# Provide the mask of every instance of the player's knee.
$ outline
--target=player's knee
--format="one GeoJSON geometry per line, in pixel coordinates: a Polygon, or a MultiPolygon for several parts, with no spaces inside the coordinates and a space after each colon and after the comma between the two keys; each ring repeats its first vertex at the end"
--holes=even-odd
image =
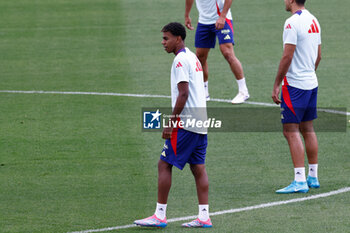
{"type": "Polygon", "coordinates": [[[287,140],[289,136],[289,133],[287,131],[283,130],[283,135],[287,140]]]}
{"type": "Polygon", "coordinates": [[[299,136],[299,131],[295,130],[290,130],[290,129],[288,130],[283,130],[283,134],[285,138],[289,141],[289,140],[293,140],[301,136],[299,136]]]}
{"type": "Polygon", "coordinates": [[[228,51],[222,51],[222,54],[227,61],[231,64],[235,62],[236,58],[234,54],[232,52],[228,51]]]}
{"type": "Polygon", "coordinates": [[[310,122],[304,122],[301,124],[300,125],[300,130],[302,134],[313,133],[314,133],[314,129],[312,121],[308,121],[310,122]]]}
{"type": "Polygon", "coordinates": [[[190,168],[194,176],[200,176],[204,173],[206,172],[205,167],[205,165],[203,164],[190,164],[190,168]]]}
{"type": "Polygon", "coordinates": [[[196,54],[197,57],[201,63],[202,64],[206,62],[207,58],[207,56],[205,55],[200,54],[196,54]]]}

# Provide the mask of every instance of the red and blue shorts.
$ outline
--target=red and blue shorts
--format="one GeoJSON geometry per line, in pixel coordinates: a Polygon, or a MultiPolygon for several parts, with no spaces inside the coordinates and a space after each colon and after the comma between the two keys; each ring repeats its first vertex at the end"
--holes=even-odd
{"type": "Polygon", "coordinates": [[[282,96],[281,111],[281,120],[283,124],[288,123],[298,123],[306,121],[310,121],[317,118],[317,95],[318,89],[317,87],[311,90],[304,90],[289,86],[285,78],[284,84],[282,87],[282,96]]]}
{"type": "Polygon", "coordinates": [[[226,21],[223,29],[219,30],[215,29],[215,24],[209,24],[209,25],[198,23],[195,36],[195,47],[198,48],[214,48],[216,43],[216,37],[218,37],[219,44],[230,43],[234,44],[234,37],[233,24],[232,20],[226,19],[226,21]]]}
{"type": "Polygon", "coordinates": [[[160,159],[172,165],[173,165],[182,170],[187,163],[192,164],[204,164],[205,162],[207,143],[207,134],[200,134],[188,131],[183,129],[175,128],[172,133],[171,139],[166,140],[161,154],[160,159]]]}

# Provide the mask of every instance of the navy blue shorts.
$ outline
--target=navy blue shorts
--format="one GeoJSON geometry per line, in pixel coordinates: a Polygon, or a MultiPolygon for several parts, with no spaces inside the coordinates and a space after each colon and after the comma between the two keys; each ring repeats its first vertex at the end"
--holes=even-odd
{"type": "Polygon", "coordinates": [[[166,140],[161,154],[160,159],[172,165],[173,165],[182,170],[187,163],[192,164],[204,164],[205,162],[207,143],[207,134],[201,134],[195,133],[182,129],[177,129],[173,129],[171,140],[170,138],[166,140]]]}
{"type": "Polygon", "coordinates": [[[234,44],[234,36],[233,25],[232,20],[226,19],[225,25],[223,29],[219,30],[216,30],[215,25],[216,24],[209,24],[209,25],[198,23],[195,36],[195,47],[198,48],[214,48],[216,43],[216,37],[218,37],[219,44],[227,43],[231,43],[234,44]]]}
{"type": "Polygon", "coordinates": [[[317,118],[317,93],[318,89],[317,87],[311,90],[304,90],[293,87],[287,84],[282,86],[281,119],[282,123],[298,123],[306,121],[310,121],[317,118]]]}

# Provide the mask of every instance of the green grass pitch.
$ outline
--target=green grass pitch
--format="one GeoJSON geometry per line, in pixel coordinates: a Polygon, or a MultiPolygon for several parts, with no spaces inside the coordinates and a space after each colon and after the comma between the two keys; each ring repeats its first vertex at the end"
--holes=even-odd
{"type": "MultiPolygon", "coordinates": [[[[141,107],[169,107],[171,103],[168,98],[146,98],[82,95],[0,93],[0,232],[22,233],[31,232],[67,232],[127,225],[152,214],[155,208],[157,189],[157,163],[163,143],[160,133],[141,132],[141,107]]],[[[161,27],[172,21],[183,22],[185,0],[142,0],[0,0],[0,90],[42,91],[102,92],[170,95],[170,67],[174,56],[165,53],[161,45],[161,27]]],[[[292,181],[292,165],[287,144],[281,132],[239,132],[213,133],[208,135],[207,167],[210,183],[210,211],[215,212],[319,194],[350,186],[350,143],[349,122],[346,132],[319,132],[319,173],[321,188],[305,194],[277,195],[273,192],[292,181]]],[[[235,51],[243,66],[252,101],[271,103],[272,86],[282,52],[282,37],[283,23],[290,14],[285,12],[283,0],[235,0],[232,6],[236,44],[235,51]]],[[[328,197],[284,205],[211,217],[214,227],[209,232],[350,232],[350,192],[328,197]]],[[[340,107],[350,109],[349,74],[350,47],[348,41],[350,37],[348,18],[349,1],[308,0],[306,6],[319,20],[322,28],[322,60],[318,69],[319,89],[318,105],[325,108],[340,107]]],[[[196,215],[198,210],[194,182],[187,165],[183,172],[174,169],[167,214],[168,218],[196,215]]],[[[231,99],[237,93],[237,86],[227,64],[217,48],[209,54],[210,90],[212,98],[231,99]]],[[[172,222],[161,232],[200,232],[204,229],[181,229],[181,222],[172,222]]],[[[134,227],[113,232],[156,232],[160,230],[134,227]]],[[[188,31],[186,45],[194,52],[194,31],[188,31]]],[[[208,107],[236,107],[226,103],[209,102],[208,107]]],[[[191,15],[194,25],[198,22],[195,6],[191,15]]]]}

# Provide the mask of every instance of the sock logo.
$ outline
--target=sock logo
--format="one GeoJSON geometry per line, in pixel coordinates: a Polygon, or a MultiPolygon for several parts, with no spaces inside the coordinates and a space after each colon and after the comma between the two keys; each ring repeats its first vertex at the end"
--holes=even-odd
{"type": "Polygon", "coordinates": [[[298,175],[301,175],[301,173],[299,172],[295,173],[298,175]]]}
{"type": "Polygon", "coordinates": [[[205,209],[205,208],[201,210],[203,211],[208,211],[205,209]]]}
{"type": "Polygon", "coordinates": [[[159,208],[159,211],[164,211],[164,209],[163,208],[159,208]]]}

